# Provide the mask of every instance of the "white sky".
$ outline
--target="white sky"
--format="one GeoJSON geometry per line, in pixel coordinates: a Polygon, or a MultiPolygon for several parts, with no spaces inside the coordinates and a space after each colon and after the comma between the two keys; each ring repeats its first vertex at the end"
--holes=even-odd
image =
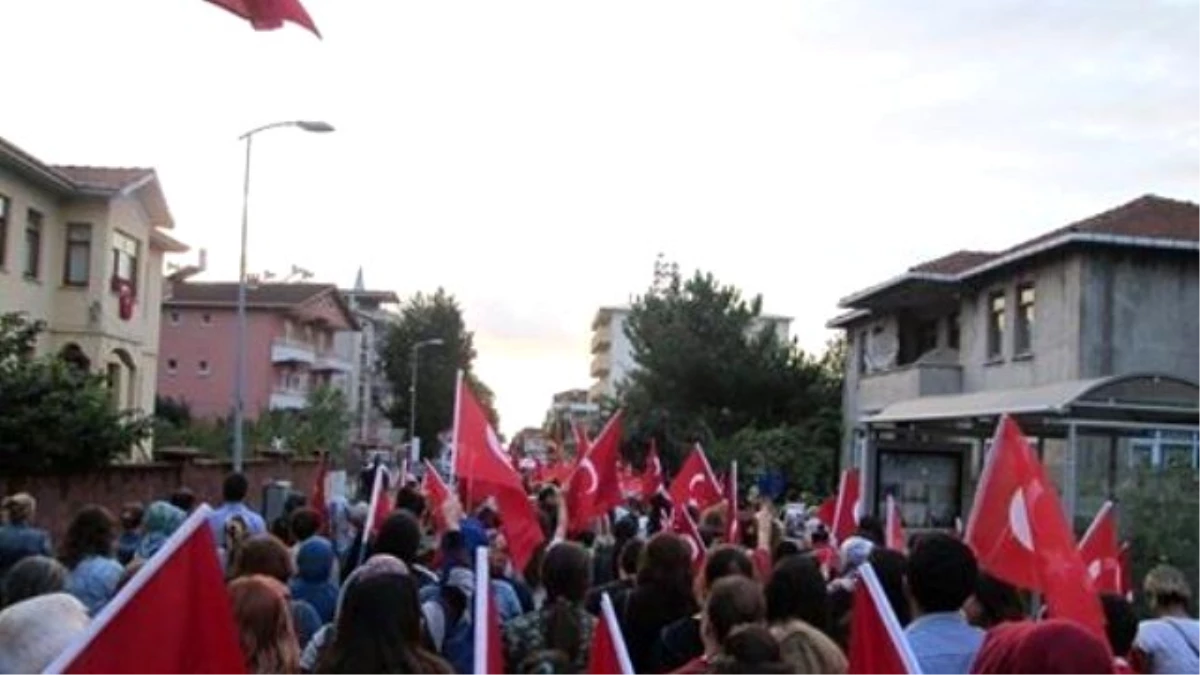
{"type": "Polygon", "coordinates": [[[0,3],[1,135],[48,162],[156,166],[177,221],[176,236],[209,252],[211,278],[232,278],[236,272],[243,130],[278,119],[325,118],[339,130],[323,137],[284,129],[257,138],[252,198],[251,269],[284,271],[294,263],[316,272],[318,279],[348,285],[361,264],[369,286],[407,293],[444,286],[460,298],[477,339],[480,375],[496,390],[504,430],[539,423],[553,391],[589,385],[589,321],[598,305],[620,303],[647,286],[656,252],[765,296],[765,310],[796,317],[793,330],[805,348],[820,349],[839,297],[954,249],[1000,247],[1149,192],[1196,200],[1200,175],[1200,11],[1193,1],[745,0],[609,0],[588,2],[492,0],[306,0],[324,41],[294,26],[264,34],[200,0],[41,0],[0,3]]]}

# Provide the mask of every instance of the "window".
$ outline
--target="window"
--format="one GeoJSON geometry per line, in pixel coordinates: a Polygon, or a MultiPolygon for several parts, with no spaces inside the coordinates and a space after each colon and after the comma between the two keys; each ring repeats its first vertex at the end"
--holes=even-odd
{"type": "Polygon", "coordinates": [[[27,219],[25,231],[26,256],[24,273],[27,278],[34,279],[39,278],[40,270],[40,260],[42,236],[42,224],[43,218],[41,213],[30,208],[27,213],[27,219]]]}
{"type": "Polygon", "coordinates": [[[175,375],[178,367],[178,363],[176,359],[171,358],[167,360],[167,371],[168,375],[175,375]]]}
{"type": "Polygon", "coordinates": [[[9,198],[0,194],[0,268],[5,267],[7,255],[8,223],[8,217],[11,202],[9,198]]]}
{"type": "Polygon", "coordinates": [[[113,267],[112,282],[112,287],[114,291],[120,290],[121,285],[128,285],[136,295],[137,290],[139,243],[136,239],[118,231],[114,235],[114,242],[112,252],[112,263],[113,267]]]}
{"type": "Polygon", "coordinates": [[[1003,352],[1006,300],[1004,292],[996,292],[989,296],[988,310],[987,343],[987,354],[989,359],[998,359],[1002,357],[1003,352]]]}
{"type": "Polygon", "coordinates": [[[1034,326],[1035,298],[1035,288],[1033,283],[1018,285],[1017,292],[1017,305],[1016,322],[1014,334],[1014,353],[1019,355],[1032,353],[1032,341],[1034,326]]]}
{"type": "Polygon", "coordinates": [[[179,311],[173,310],[169,313],[169,320],[171,325],[176,326],[180,325],[181,321],[181,317],[179,311]]]}
{"type": "MultiPolygon", "coordinates": [[[[862,375],[867,372],[867,347],[868,335],[867,331],[863,330],[858,333],[855,345],[856,350],[857,372],[862,375]]],[[[363,351],[365,360],[367,352],[363,351]]]]}
{"type": "Polygon", "coordinates": [[[86,223],[68,223],[67,228],[67,237],[65,255],[63,284],[71,286],[87,286],[90,278],[90,265],[92,226],[86,223]]]}
{"type": "Polygon", "coordinates": [[[918,358],[923,355],[936,349],[938,345],[938,323],[935,319],[928,321],[922,321],[918,326],[916,352],[913,358],[918,358]]]}
{"type": "Polygon", "coordinates": [[[956,350],[960,349],[961,333],[960,318],[958,312],[953,312],[947,319],[947,347],[956,350]]]}
{"type": "Polygon", "coordinates": [[[212,322],[212,316],[208,313],[204,313],[201,317],[202,324],[206,325],[210,325],[212,322]]]}
{"type": "Polygon", "coordinates": [[[198,364],[198,373],[201,375],[207,375],[211,372],[208,360],[200,360],[198,364]]]}

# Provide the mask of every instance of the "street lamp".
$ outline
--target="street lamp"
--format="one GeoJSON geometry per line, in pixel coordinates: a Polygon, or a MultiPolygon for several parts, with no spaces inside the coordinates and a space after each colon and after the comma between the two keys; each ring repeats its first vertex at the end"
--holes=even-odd
{"type": "Polygon", "coordinates": [[[427,346],[440,346],[444,344],[444,340],[440,338],[433,338],[420,341],[414,344],[411,349],[410,413],[409,423],[410,453],[410,458],[413,463],[419,459],[419,442],[416,431],[418,365],[420,349],[427,346]]]}
{"type": "Polygon", "coordinates": [[[326,133],[334,131],[334,126],[322,121],[294,120],[276,122],[258,127],[239,136],[239,140],[244,140],[246,149],[244,174],[240,258],[237,300],[237,332],[234,425],[233,458],[233,470],[240,473],[243,469],[244,451],[244,415],[246,383],[246,323],[248,203],[250,181],[252,140],[255,134],[271,129],[283,127],[295,127],[311,133],[326,133]]]}

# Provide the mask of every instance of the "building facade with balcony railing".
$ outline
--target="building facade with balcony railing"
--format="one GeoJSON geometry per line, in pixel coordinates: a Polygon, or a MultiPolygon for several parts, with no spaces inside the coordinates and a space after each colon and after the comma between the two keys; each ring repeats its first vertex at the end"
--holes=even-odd
{"type": "MultiPolygon", "coordinates": [[[[352,362],[337,349],[335,337],[340,331],[357,329],[356,320],[334,285],[309,283],[256,283],[247,288],[246,383],[245,413],[250,420],[266,410],[292,410],[304,407],[312,390],[325,385],[340,386],[341,379],[354,368],[352,362]]],[[[168,294],[163,303],[158,379],[159,394],[187,402],[193,415],[204,419],[231,415],[235,394],[237,354],[237,284],[229,282],[176,282],[168,285],[168,294]]]]}
{"type": "Polygon", "coordinates": [[[350,435],[352,441],[370,445],[381,445],[391,442],[392,426],[386,412],[391,406],[393,397],[390,384],[382,371],[380,350],[391,327],[399,318],[395,308],[400,302],[395,292],[366,289],[361,268],[353,288],[339,291],[359,324],[357,330],[339,332],[336,337],[337,351],[350,367],[340,378],[353,419],[350,435]]]}
{"type": "Polygon", "coordinates": [[[1197,204],[1147,196],[997,252],[961,251],[912,267],[905,273],[846,297],[840,305],[848,311],[828,325],[845,332],[848,346],[843,403],[846,434],[842,464],[861,468],[865,512],[881,513],[883,500],[890,492],[899,503],[909,527],[951,527],[956,517],[965,519],[992,432],[1001,414],[1013,415],[1034,443],[1076,524],[1086,525],[1104,499],[1117,497],[1133,466],[1177,465],[1196,448],[1200,295],[1198,276],[1197,204]],[[1146,451],[1148,438],[1171,438],[1170,451],[1146,451]]]}

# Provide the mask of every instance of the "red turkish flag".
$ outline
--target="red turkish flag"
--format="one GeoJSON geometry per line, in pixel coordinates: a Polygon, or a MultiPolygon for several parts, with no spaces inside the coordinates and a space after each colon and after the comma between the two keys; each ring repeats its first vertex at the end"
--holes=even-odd
{"type": "Polygon", "coordinates": [[[250,22],[255,31],[269,31],[281,28],[285,21],[293,23],[305,28],[320,38],[320,34],[309,14],[299,0],[208,0],[209,2],[230,12],[250,22]]]}
{"type": "Polygon", "coordinates": [[[570,529],[574,531],[584,530],[596,518],[600,517],[623,501],[618,466],[620,455],[619,449],[622,433],[621,422],[623,411],[618,411],[606,424],[594,443],[588,447],[587,454],[578,458],[575,469],[567,483],[566,495],[570,529]]]}
{"type": "Polygon", "coordinates": [[[669,491],[669,496],[677,508],[683,508],[693,502],[702,511],[720,502],[723,498],[720,484],[716,478],[701,446],[696,444],[672,482],[669,491]]]}
{"type": "Polygon", "coordinates": [[[920,673],[919,664],[871,565],[867,563],[859,567],[859,579],[855,587],[851,617],[847,672],[853,674],[873,673],[882,674],[897,674],[920,673]]]}
{"type": "Polygon", "coordinates": [[[329,531],[328,499],[325,490],[328,474],[328,454],[323,452],[321,454],[312,492],[311,507],[319,514],[321,522],[320,531],[325,533],[329,531]]]}
{"type": "Polygon", "coordinates": [[[662,465],[657,450],[655,438],[651,438],[649,451],[641,479],[641,498],[648,500],[663,489],[664,483],[662,465]]]}
{"type": "Polygon", "coordinates": [[[45,673],[246,673],[246,667],[223,576],[208,518],[213,511],[205,504],[197,508],[163,546],[93,620],[85,634],[63,652],[45,669],[45,673]]]}
{"type": "Polygon", "coordinates": [[[891,494],[886,497],[886,524],[885,529],[886,547],[906,554],[907,550],[906,542],[907,538],[903,526],[902,518],[899,506],[891,494]]]}
{"type": "Polygon", "coordinates": [[[978,484],[975,500],[967,521],[965,541],[975,552],[981,568],[999,579],[1019,587],[1044,593],[1051,616],[1074,620],[1103,636],[1105,621],[1099,599],[1091,584],[1057,494],[1017,424],[1006,414],[1001,419],[978,484]]]}
{"type": "Polygon", "coordinates": [[[455,455],[454,470],[460,482],[466,482],[468,498],[474,491],[494,497],[502,520],[501,528],[509,545],[511,557],[517,569],[524,569],[537,547],[545,538],[536,514],[527,496],[520,476],[511,464],[487,418],[483,408],[465,382],[461,370],[458,377],[453,447],[455,455]]]}
{"type": "Polygon", "coordinates": [[[488,548],[479,546],[475,552],[475,593],[473,597],[474,674],[480,675],[505,673],[505,656],[501,623],[499,613],[490,581],[490,567],[488,559],[488,548]]]}
{"type": "Polygon", "coordinates": [[[832,529],[831,533],[834,541],[840,542],[854,535],[862,509],[860,485],[860,471],[856,468],[844,470],[840,478],[838,494],[833,517],[832,529]]]}
{"type": "Polygon", "coordinates": [[[740,544],[740,527],[738,521],[738,469],[736,460],[731,462],[726,491],[728,506],[725,539],[728,544],[740,544]]]}
{"type": "Polygon", "coordinates": [[[1121,595],[1125,586],[1122,565],[1122,549],[1119,541],[1114,503],[1106,501],[1099,510],[1093,521],[1079,542],[1078,549],[1091,581],[1096,591],[1100,593],[1112,593],[1121,595]]]}
{"type": "Polygon", "coordinates": [[[450,489],[441,478],[436,469],[428,460],[424,460],[425,468],[421,489],[429,501],[429,509],[437,532],[444,532],[446,527],[445,517],[442,511],[445,503],[451,494],[450,489]]]}
{"type": "Polygon", "coordinates": [[[671,518],[668,525],[668,531],[682,537],[688,544],[691,550],[691,557],[694,569],[703,564],[707,551],[697,525],[684,507],[677,506],[672,509],[671,518]]]}
{"type": "Polygon", "coordinates": [[[628,675],[634,674],[631,662],[609,593],[603,593],[601,597],[601,615],[596,627],[589,655],[587,673],[594,675],[609,675],[613,674],[628,675]]]}

